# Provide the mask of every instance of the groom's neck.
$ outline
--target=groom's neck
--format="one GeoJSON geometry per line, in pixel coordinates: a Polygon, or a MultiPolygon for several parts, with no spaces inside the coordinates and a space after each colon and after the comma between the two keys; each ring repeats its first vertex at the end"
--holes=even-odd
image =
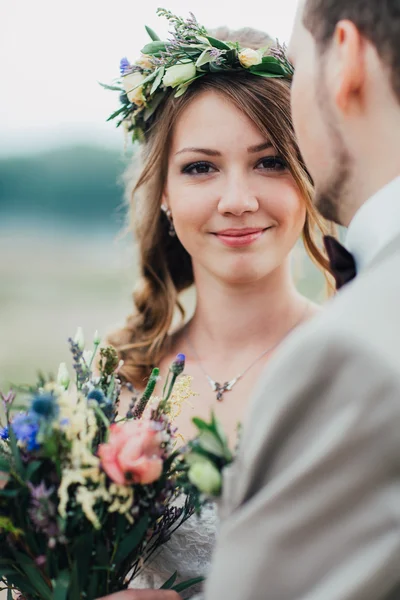
{"type": "Polygon", "coordinates": [[[381,115],[376,115],[374,119],[360,123],[357,141],[352,152],[353,158],[352,175],[346,193],[346,201],[342,205],[341,222],[347,226],[361,206],[387,184],[400,175],[400,103],[398,107],[381,115]]]}

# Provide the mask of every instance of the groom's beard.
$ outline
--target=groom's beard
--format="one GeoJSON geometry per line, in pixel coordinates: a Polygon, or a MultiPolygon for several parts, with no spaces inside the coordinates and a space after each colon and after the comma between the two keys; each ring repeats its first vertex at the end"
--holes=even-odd
{"type": "Polygon", "coordinates": [[[328,100],[322,78],[320,78],[321,84],[318,88],[318,102],[328,129],[332,159],[332,165],[325,182],[321,176],[320,183],[316,183],[315,196],[315,203],[316,207],[323,217],[340,225],[343,224],[342,214],[348,198],[352,172],[352,160],[330,109],[328,100]]]}

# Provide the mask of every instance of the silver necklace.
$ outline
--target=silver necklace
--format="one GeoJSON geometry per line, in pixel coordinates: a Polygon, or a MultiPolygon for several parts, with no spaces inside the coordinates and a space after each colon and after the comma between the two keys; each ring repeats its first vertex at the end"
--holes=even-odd
{"type": "Polygon", "coordinates": [[[272,351],[281,344],[286,337],[299,325],[306,315],[309,305],[307,301],[306,307],[300,318],[284,335],[280,340],[269,347],[256,357],[255,359],[247,368],[234,378],[221,384],[218,382],[212,379],[205,369],[188,335],[187,338],[188,345],[195,356],[199,366],[209,383],[213,391],[215,391],[217,401],[221,402],[223,399],[223,394],[228,391],[231,391],[235,384],[246,375],[249,370],[263,357],[268,353],[272,351]]]}

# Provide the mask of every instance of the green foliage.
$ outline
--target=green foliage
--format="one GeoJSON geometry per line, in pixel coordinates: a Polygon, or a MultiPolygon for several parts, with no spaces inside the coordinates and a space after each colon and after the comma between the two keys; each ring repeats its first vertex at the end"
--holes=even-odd
{"type": "Polygon", "coordinates": [[[49,218],[61,222],[80,223],[85,226],[97,227],[102,224],[109,229],[111,217],[115,224],[115,228],[119,228],[123,220],[123,190],[118,182],[128,160],[121,152],[92,147],[79,146],[60,149],[36,155],[0,159],[0,216],[15,215],[22,217],[49,218]]]}

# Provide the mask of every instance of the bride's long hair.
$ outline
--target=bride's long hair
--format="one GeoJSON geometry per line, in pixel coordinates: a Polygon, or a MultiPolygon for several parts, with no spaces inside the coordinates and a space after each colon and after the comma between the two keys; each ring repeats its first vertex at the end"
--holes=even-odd
{"type": "Polygon", "coordinates": [[[142,387],[153,366],[159,364],[168,349],[169,336],[174,316],[177,310],[184,316],[184,310],[180,301],[180,293],[194,284],[191,258],[178,239],[169,235],[169,224],[166,216],[160,209],[162,195],[167,177],[168,155],[173,128],[186,106],[201,93],[212,91],[222,95],[247,116],[273,144],[276,150],[286,162],[306,204],[306,217],[302,235],[305,248],[312,261],[323,271],[330,286],[328,262],[320,244],[321,236],[332,232],[332,226],[323,220],[313,205],[313,184],[299,151],[292,123],[290,105],[290,84],[287,80],[263,78],[241,71],[237,72],[205,76],[192,83],[184,95],[175,99],[172,92],[157,110],[156,117],[143,145],[141,171],[137,177],[137,169],[133,166],[126,172],[126,188],[129,201],[129,226],[137,242],[140,266],[140,279],[133,295],[134,313],[128,317],[125,327],[109,336],[109,342],[115,346],[124,364],[120,373],[125,380],[142,387]]]}

